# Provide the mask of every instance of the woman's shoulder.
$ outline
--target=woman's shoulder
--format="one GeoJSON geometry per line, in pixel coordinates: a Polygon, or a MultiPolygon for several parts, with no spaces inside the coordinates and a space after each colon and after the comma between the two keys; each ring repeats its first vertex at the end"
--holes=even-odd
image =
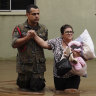
{"type": "Polygon", "coordinates": [[[62,38],[61,40],[61,37],[56,37],[58,38],[54,38],[47,41],[50,42],[56,43],[61,42],[62,38]]]}
{"type": "Polygon", "coordinates": [[[57,41],[61,41],[63,39],[61,37],[57,37],[49,40],[57,41]]]}
{"type": "Polygon", "coordinates": [[[56,45],[61,44],[61,39],[62,38],[58,37],[56,38],[55,38],[48,40],[47,41],[48,44],[54,46],[58,46],[56,45]]]}

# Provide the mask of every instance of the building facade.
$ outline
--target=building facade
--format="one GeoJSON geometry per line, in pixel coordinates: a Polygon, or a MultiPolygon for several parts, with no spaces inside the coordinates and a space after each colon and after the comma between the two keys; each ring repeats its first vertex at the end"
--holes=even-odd
{"type": "MultiPolygon", "coordinates": [[[[60,27],[64,24],[69,24],[73,26],[75,32],[74,37],[75,38],[79,36],[84,30],[85,29],[87,29],[92,38],[94,45],[95,46],[96,46],[96,42],[95,44],[96,38],[95,39],[96,29],[96,9],[96,0],[0,0],[0,59],[3,60],[9,59],[13,59],[17,56],[16,55],[17,50],[12,48],[11,45],[12,36],[12,32],[14,28],[17,24],[23,23],[26,19],[26,14],[25,9],[26,5],[31,4],[29,3],[35,4],[39,7],[40,11],[40,23],[45,24],[48,29],[49,35],[48,34],[49,39],[54,38],[60,36],[60,27]]],[[[53,58],[53,55],[51,51],[47,50],[45,50],[45,54],[47,58],[53,58]]],[[[95,50],[96,52],[96,47],[95,50]]]]}

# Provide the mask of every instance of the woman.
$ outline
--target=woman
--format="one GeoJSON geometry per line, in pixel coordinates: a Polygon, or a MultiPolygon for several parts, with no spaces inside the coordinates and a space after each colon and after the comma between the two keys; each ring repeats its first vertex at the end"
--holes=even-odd
{"type": "Polygon", "coordinates": [[[54,74],[54,79],[55,89],[61,91],[70,89],[75,90],[79,88],[80,80],[80,76],[75,75],[69,72],[68,72],[63,76],[61,77],[57,75],[57,72],[56,67],[55,67],[57,62],[59,62],[64,55],[65,54],[63,54],[66,48],[67,48],[67,44],[73,40],[73,33],[74,35],[73,29],[70,25],[66,24],[67,25],[63,25],[60,30],[61,32],[61,37],[57,37],[57,38],[46,41],[45,41],[39,37],[38,36],[33,32],[32,34],[33,29],[32,31],[31,29],[29,32],[30,35],[31,33],[33,36],[33,34],[34,33],[34,39],[40,46],[46,49],[52,49],[54,54],[54,66],[53,70],[54,74]]]}

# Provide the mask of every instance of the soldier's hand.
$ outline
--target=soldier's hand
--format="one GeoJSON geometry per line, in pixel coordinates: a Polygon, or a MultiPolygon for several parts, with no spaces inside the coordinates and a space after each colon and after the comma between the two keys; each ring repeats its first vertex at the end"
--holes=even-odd
{"type": "Polygon", "coordinates": [[[34,38],[34,37],[36,34],[35,30],[29,30],[27,33],[28,38],[34,38]]]}

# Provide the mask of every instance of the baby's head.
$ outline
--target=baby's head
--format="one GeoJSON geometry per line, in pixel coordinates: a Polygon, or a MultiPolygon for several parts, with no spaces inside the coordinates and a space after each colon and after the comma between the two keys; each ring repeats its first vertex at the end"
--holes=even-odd
{"type": "Polygon", "coordinates": [[[71,49],[72,50],[76,51],[77,52],[81,52],[81,50],[82,44],[80,42],[76,41],[71,41],[68,45],[71,49]]]}

